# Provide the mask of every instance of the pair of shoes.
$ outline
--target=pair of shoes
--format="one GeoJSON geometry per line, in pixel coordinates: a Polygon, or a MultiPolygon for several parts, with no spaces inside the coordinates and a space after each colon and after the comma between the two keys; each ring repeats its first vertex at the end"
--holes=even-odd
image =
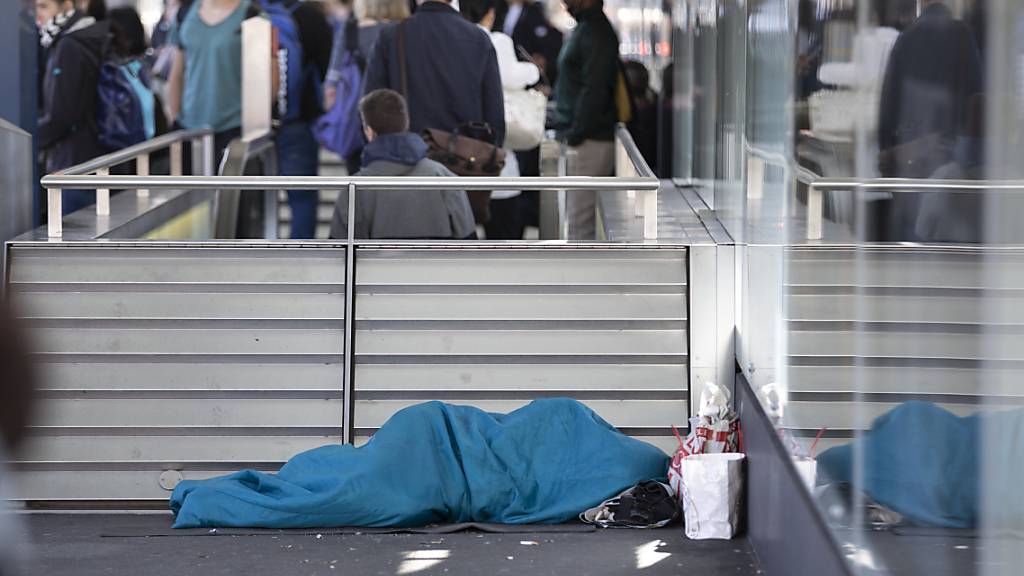
{"type": "Polygon", "coordinates": [[[583,522],[607,528],[660,528],[670,523],[679,517],[679,504],[672,494],[669,486],[655,481],[644,481],[595,507],[580,514],[580,518],[583,522]]]}

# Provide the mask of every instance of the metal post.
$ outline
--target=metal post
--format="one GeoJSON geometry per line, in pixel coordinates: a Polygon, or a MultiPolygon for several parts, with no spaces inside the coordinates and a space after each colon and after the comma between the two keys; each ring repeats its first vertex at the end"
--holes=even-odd
{"type": "Polygon", "coordinates": [[[823,215],[822,190],[812,183],[808,185],[807,200],[807,240],[821,240],[823,232],[823,215]]]}
{"type": "Polygon", "coordinates": [[[643,192],[643,206],[644,240],[655,240],[658,236],[658,208],[657,204],[658,190],[648,190],[643,192]]]}
{"type": "MultiPolygon", "coordinates": [[[[110,190],[106,188],[98,188],[96,191],[96,215],[110,216],[110,190]]],[[[96,171],[96,175],[101,176],[109,176],[109,168],[101,168],[96,171]]]]}
{"type": "Polygon", "coordinates": [[[202,174],[206,176],[213,176],[215,173],[215,149],[214,151],[215,143],[214,135],[211,133],[202,136],[202,149],[203,153],[202,174]]]}
{"type": "Polygon", "coordinates": [[[343,443],[348,444],[354,443],[354,382],[355,371],[354,350],[355,328],[354,308],[355,292],[355,247],[354,243],[356,212],[356,187],[354,183],[350,183],[348,187],[348,210],[345,282],[345,330],[343,376],[343,443]]]}
{"type": "MultiPolygon", "coordinates": [[[[149,157],[148,153],[144,153],[136,157],[136,174],[140,176],[148,176],[150,172],[149,157]]],[[[137,191],[137,196],[141,198],[149,196],[149,189],[139,188],[137,191]]]]}
{"type": "Polygon", "coordinates": [[[60,238],[62,235],[62,191],[58,188],[47,188],[47,223],[48,237],[53,238],[60,238]]]}
{"type": "Polygon", "coordinates": [[[182,141],[176,141],[170,145],[169,151],[170,159],[170,174],[174,176],[179,176],[183,174],[182,141]]]}

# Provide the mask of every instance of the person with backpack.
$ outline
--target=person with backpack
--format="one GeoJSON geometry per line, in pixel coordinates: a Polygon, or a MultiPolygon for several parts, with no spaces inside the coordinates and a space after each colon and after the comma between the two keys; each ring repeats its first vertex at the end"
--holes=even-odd
{"type": "MultiPolygon", "coordinates": [[[[278,41],[277,65],[280,72],[280,82],[274,102],[274,113],[279,122],[275,137],[275,146],[279,174],[285,176],[314,176],[318,174],[319,162],[319,146],[312,129],[313,123],[323,112],[322,83],[327,72],[332,49],[333,32],[323,8],[317,3],[298,0],[261,0],[261,5],[275,29],[278,41]]],[[[288,199],[291,212],[290,239],[309,239],[315,236],[317,210],[320,196],[316,190],[288,190],[288,199]]]]}
{"type": "Polygon", "coordinates": [[[336,153],[345,160],[348,171],[351,175],[359,170],[361,153],[365,142],[357,108],[361,96],[367,60],[373,49],[381,30],[410,16],[409,4],[404,0],[356,0],[354,16],[347,19],[339,28],[335,36],[331,60],[324,87],[324,106],[328,111],[319,123],[318,138],[324,147],[336,153]]]}
{"type": "MultiPolygon", "coordinates": [[[[574,165],[570,167],[574,176],[610,176],[614,174],[614,135],[620,112],[616,103],[617,84],[620,80],[619,40],[615,31],[604,13],[603,0],[564,0],[567,9],[578,23],[562,48],[558,61],[559,74],[554,89],[557,116],[561,129],[561,135],[575,155],[574,165]]],[[[575,190],[567,193],[567,207],[570,239],[594,239],[596,230],[595,192],[575,190]]]]}
{"type": "MultiPolygon", "coordinates": [[[[99,74],[105,46],[109,43],[109,28],[107,22],[100,22],[76,9],[72,0],[38,0],[36,4],[36,16],[45,63],[41,112],[37,127],[37,146],[45,154],[45,171],[52,172],[76,165],[109,151],[102,148],[99,141],[99,130],[95,114],[99,74]]],[[[65,215],[95,203],[95,192],[83,190],[65,189],[62,195],[62,210],[65,215]]]]}

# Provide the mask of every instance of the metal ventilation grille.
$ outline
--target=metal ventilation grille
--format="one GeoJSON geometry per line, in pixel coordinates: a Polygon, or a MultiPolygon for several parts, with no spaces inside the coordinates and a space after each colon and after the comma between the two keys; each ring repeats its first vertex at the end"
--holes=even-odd
{"type": "Polygon", "coordinates": [[[997,395],[1001,405],[1024,404],[1019,376],[1024,365],[1024,306],[1007,305],[1018,299],[1024,305],[1024,275],[1011,272],[1024,269],[1024,252],[964,249],[882,247],[866,249],[820,247],[792,249],[787,252],[786,313],[788,319],[790,400],[786,420],[806,437],[828,426],[832,444],[847,442],[855,430],[869,427],[872,420],[903,402],[916,399],[932,401],[957,414],[967,415],[985,407],[981,404],[997,395]],[[985,322],[986,298],[1005,298],[998,326],[985,322]],[[985,273],[992,265],[1009,272],[996,279],[985,273]]]}
{"type": "Polygon", "coordinates": [[[32,500],[128,500],[167,499],[159,478],[165,470],[178,471],[183,478],[202,478],[244,468],[275,469],[296,452],[341,439],[344,315],[344,250],[325,246],[314,250],[297,248],[189,246],[146,247],[126,243],[116,249],[68,246],[46,247],[11,246],[9,288],[21,314],[28,319],[41,367],[44,398],[22,457],[14,466],[19,470],[17,498],[32,500]]]}
{"type": "Polygon", "coordinates": [[[669,449],[675,442],[670,426],[685,427],[688,410],[686,250],[594,250],[582,246],[525,250],[507,249],[359,249],[356,261],[355,407],[357,435],[367,437],[399,409],[429,399],[474,405],[491,412],[508,412],[538,397],[561,396],[578,398],[620,429],[669,449]]]}

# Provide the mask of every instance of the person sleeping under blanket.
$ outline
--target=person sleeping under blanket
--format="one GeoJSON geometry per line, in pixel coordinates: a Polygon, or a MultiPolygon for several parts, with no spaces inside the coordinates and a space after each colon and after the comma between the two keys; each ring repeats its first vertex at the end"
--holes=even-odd
{"type": "Polygon", "coordinates": [[[1019,484],[1024,475],[1024,409],[983,412],[961,417],[929,402],[908,401],[874,420],[871,428],[853,443],[831,448],[818,457],[818,483],[838,482],[847,483],[864,492],[878,503],[901,514],[913,525],[962,529],[978,527],[983,498],[994,505],[986,511],[985,526],[997,530],[1024,531],[1024,497],[1019,484]],[[854,460],[856,451],[860,451],[862,471],[855,478],[854,460]]]}
{"type": "Polygon", "coordinates": [[[327,445],[296,455],[275,474],[246,470],[218,478],[180,482],[169,501],[175,516],[174,528],[211,527],[316,528],[351,526],[383,527],[418,526],[436,523],[479,522],[517,524],[565,522],[638,482],[667,477],[668,456],[661,449],[622,434],[587,407],[569,398],[540,399],[508,414],[492,414],[473,407],[429,402],[406,408],[393,415],[364,446],[327,445]]]}

